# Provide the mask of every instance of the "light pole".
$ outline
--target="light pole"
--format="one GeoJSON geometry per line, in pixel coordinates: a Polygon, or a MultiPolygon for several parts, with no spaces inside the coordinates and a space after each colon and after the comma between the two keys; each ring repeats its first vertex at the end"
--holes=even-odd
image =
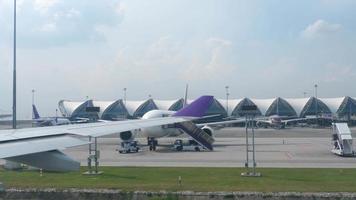
{"type": "Polygon", "coordinates": [[[124,94],[124,104],[126,107],[126,94],[127,88],[123,88],[124,94]]]}
{"type": "MultiPolygon", "coordinates": [[[[33,88],[31,92],[32,92],[32,106],[36,105],[35,104],[35,91],[33,88]]],[[[36,118],[35,117],[35,115],[33,111],[32,112],[32,119],[36,118]]]]}
{"type": "Polygon", "coordinates": [[[229,93],[229,86],[225,86],[226,92],[226,108],[227,118],[229,114],[228,107],[229,93]]]}
{"type": "Polygon", "coordinates": [[[15,129],[17,128],[16,117],[16,0],[14,0],[14,22],[13,45],[13,111],[12,116],[13,114],[12,124],[12,128],[15,129]]]}
{"type": "Polygon", "coordinates": [[[316,105],[315,104],[316,112],[316,116],[318,116],[318,100],[317,91],[318,85],[316,84],[313,86],[315,87],[315,91],[316,105]]]}
{"type": "Polygon", "coordinates": [[[35,91],[33,88],[31,92],[32,92],[32,105],[35,105],[35,91]]]}

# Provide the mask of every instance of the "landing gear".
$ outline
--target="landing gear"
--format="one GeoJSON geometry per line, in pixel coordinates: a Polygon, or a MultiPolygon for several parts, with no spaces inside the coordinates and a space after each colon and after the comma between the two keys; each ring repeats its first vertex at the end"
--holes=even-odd
{"type": "Polygon", "coordinates": [[[150,151],[156,151],[156,148],[158,144],[158,142],[155,138],[151,137],[147,137],[147,141],[149,148],[150,151]]]}

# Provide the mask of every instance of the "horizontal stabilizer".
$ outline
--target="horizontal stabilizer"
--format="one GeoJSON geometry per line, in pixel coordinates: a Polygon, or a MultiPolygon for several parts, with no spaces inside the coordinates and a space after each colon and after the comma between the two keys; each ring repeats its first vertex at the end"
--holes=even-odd
{"type": "Polygon", "coordinates": [[[80,163],[74,160],[68,156],[59,151],[55,150],[53,151],[45,152],[30,154],[18,156],[7,158],[5,159],[11,161],[25,164],[45,170],[52,171],[78,171],[80,167],[80,163]]]}
{"type": "Polygon", "coordinates": [[[186,122],[178,123],[177,122],[176,127],[181,129],[186,133],[192,137],[194,139],[200,144],[210,150],[213,150],[213,146],[212,145],[214,141],[214,138],[208,134],[203,130],[199,128],[193,123],[189,121],[186,122]]]}

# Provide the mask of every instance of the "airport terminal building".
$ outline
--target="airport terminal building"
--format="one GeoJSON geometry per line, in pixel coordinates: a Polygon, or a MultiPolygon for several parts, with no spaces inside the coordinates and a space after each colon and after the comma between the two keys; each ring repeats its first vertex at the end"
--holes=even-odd
{"type": "MultiPolygon", "coordinates": [[[[255,99],[251,98],[233,99],[215,99],[206,114],[217,116],[209,119],[211,121],[222,119],[228,117],[244,117],[244,113],[242,109],[244,105],[256,105],[257,109],[255,115],[258,116],[267,116],[278,115],[292,118],[316,115],[331,117],[341,120],[355,120],[356,116],[356,99],[347,96],[335,98],[317,98],[313,97],[305,98],[282,98],[280,97],[268,99],[255,99]]],[[[147,112],[154,109],[176,111],[182,108],[184,103],[184,99],[168,100],[159,100],[149,99],[142,101],[125,101],[120,99],[115,101],[103,101],[89,100],[81,102],[65,100],[59,101],[59,108],[63,116],[74,120],[80,118],[84,118],[108,120],[118,120],[127,118],[132,119],[141,117],[147,112]],[[88,112],[87,107],[98,107],[97,112],[88,112]]],[[[188,99],[188,104],[192,101],[188,99]]]]}

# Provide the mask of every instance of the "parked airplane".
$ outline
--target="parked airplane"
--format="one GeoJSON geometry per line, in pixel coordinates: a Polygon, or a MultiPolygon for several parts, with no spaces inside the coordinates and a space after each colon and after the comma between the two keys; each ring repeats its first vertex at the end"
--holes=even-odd
{"type": "MultiPolygon", "coordinates": [[[[147,143],[149,146],[150,150],[156,150],[156,146],[158,145],[157,137],[158,138],[169,136],[178,136],[184,134],[182,133],[187,133],[189,136],[190,129],[188,130],[180,124],[176,125],[168,125],[144,128],[132,131],[122,132],[120,134],[120,139],[122,140],[121,147],[119,150],[120,153],[125,152],[123,153],[132,152],[130,149],[138,149],[132,147],[138,145],[134,140],[137,135],[143,136],[147,138],[147,143]]],[[[194,130],[196,131],[203,132],[207,134],[213,138],[215,130],[223,127],[230,124],[237,123],[241,122],[241,120],[226,120],[228,121],[215,122],[199,124],[193,124],[200,130],[194,130]]],[[[151,119],[169,117],[173,116],[177,113],[176,111],[158,110],[151,110],[143,115],[142,119],[151,119]]],[[[206,118],[216,116],[214,115],[212,116],[205,116],[200,118],[206,118]]]]}
{"type": "Polygon", "coordinates": [[[307,116],[303,118],[299,118],[285,119],[289,117],[284,117],[277,115],[273,115],[266,118],[256,118],[256,126],[259,127],[270,127],[278,129],[282,129],[286,127],[288,124],[289,123],[297,122],[301,122],[320,120],[332,120],[332,117],[324,116],[314,116],[316,115],[307,116]]]}
{"type": "Polygon", "coordinates": [[[69,119],[61,117],[40,117],[39,113],[35,105],[32,105],[33,111],[33,123],[37,126],[49,126],[62,125],[66,125],[71,124],[71,121],[69,119]]]}
{"type": "Polygon", "coordinates": [[[35,105],[32,105],[33,111],[33,120],[32,118],[34,125],[40,127],[47,126],[51,126],[66,125],[76,123],[84,123],[88,122],[88,119],[82,118],[74,121],[70,121],[68,118],[62,117],[40,117],[39,113],[35,105]]]}
{"type": "Polygon", "coordinates": [[[46,170],[55,171],[68,171],[79,170],[80,164],[60,151],[70,147],[84,145],[91,143],[79,137],[84,137],[95,138],[122,132],[131,132],[132,130],[158,126],[168,126],[174,124],[181,127],[185,130],[189,130],[188,133],[199,143],[207,147],[212,148],[211,144],[213,140],[210,136],[194,125],[191,121],[202,117],[213,101],[213,96],[202,96],[188,106],[180,110],[170,117],[162,117],[147,119],[142,119],[101,123],[91,123],[46,127],[29,128],[23,129],[0,130],[0,158],[32,166],[46,170]]]}
{"type": "Polygon", "coordinates": [[[256,121],[256,126],[259,127],[265,127],[269,126],[274,128],[281,129],[285,128],[288,123],[295,122],[301,122],[306,120],[310,120],[312,118],[300,118],[288,119],[284,119],[287,117],[283,117],[278,115],[272,115],[266,118],[257,118],[256,121]]]}

